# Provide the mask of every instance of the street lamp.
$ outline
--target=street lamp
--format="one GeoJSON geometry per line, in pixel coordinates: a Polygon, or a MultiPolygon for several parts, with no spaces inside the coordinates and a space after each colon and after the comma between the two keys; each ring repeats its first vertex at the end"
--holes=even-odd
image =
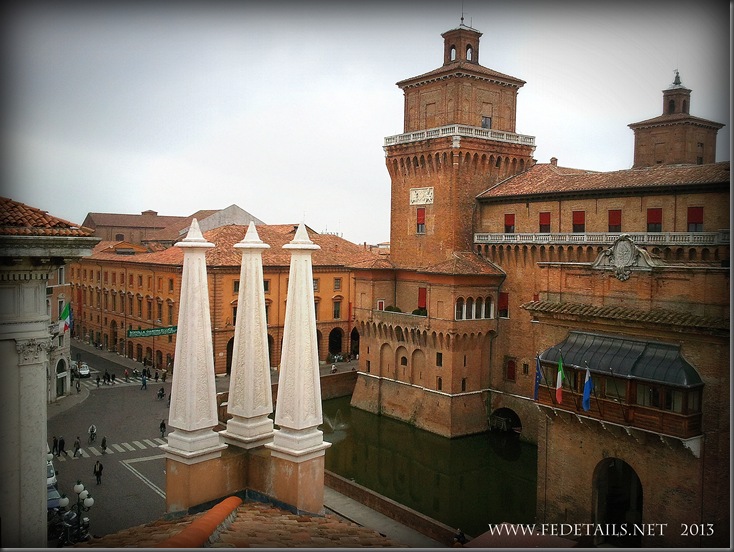
{"type": "MultiPolygon", "coordinates": [[[[73,490],[78,496],[76,505],[72,505],[72,509],[76,509],[76,541],[78,542],[81,538],[82,517],[81,515],[83,511],[85,512],[90,510],[94,503],[94,500],[79,479],[75,485],[74,484],[73,490]]],[[[62,494],[59,504],[64,509],[69,503],[69,498],[62,494]]]]}

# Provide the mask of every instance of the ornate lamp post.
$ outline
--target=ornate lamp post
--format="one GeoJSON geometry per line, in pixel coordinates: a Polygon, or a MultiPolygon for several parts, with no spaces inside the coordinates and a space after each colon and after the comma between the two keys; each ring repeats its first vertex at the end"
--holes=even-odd
{"type": "MultiPolygon", "coordinates": [[[[80,479],[74,486],[73,490],[77,495],[77,503],[72,505],[72,509],[76,509],[77,516],[75,534],[77,543],[81,538],[82,512],[86,512],[90,510],[94,503],[94,499],[85,488],[80,479]]],[[[59,504],[64,509],[69,503],[69,498],[62,494],[59,504]]]]}

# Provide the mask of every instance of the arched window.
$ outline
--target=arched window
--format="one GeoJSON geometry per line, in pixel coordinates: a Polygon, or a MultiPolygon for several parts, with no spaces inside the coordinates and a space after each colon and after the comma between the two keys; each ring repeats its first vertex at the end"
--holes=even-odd
{"type": "Polygon", "coordinates": [[[673,114],[675,110],[675,104],[674,100],[670,99],[668,103],[668,114],[673,114]]]}
{"type": "Polygon", "coordinates": [[[450,50],[450,59],[451,61],[455,61],[456,57],[456,47],[454,46],[452,46],[450,50]]]}
{"type": "Polygon", "coordinates": [[[684,100],[682,104],[682,112],[684,113],[688,113],[687,101],[684,100]]]}
{"type": "Polygon", "coordinates": [[[477,298],[475,305],[475,318],[480,319],[485,317],[484,315],[484,311],[483,307],[484,307],[482,298],[480,297],[481,298],[477,298]]]}
{"type": "Polygon", "coordinates": [[[466,301],[466,319],[473,319],[475,318],[474,311],[474,302],[472,298],[468,298],[466,301]]]}
{"type": "Polygon", "coordinates": [[[493,308],[492,299],[491,297],[487,297],[485,301],[485,305],[484,316],[486,318],[493,318],[493,311],[492,313],[493,308]]]}
{"type": "Polygon", "coordinates": [[[407,357],[403,356],[400,359],[400,364],[403,366],[407,366],[408,360],[407,362],[407,357]]]}
{"type": "Polygon", "coordinates": [[[441,377],[437,377],[437,390],[441,391],[442,389],[442,379],[441,377]]]}
{"type": "Polygon", "coordinates": [[[473,49],[471,45],[467,45],[466,52],[466,59],[469,61],[471,61],[473,57],[473,49]]]}
{"type": "Polygon", "coordinates": [[[464,319],[464,300],[463,298],[459,298],[456,302],[456,311],[455,318],[456,320],[460,320],[464,319]]]}

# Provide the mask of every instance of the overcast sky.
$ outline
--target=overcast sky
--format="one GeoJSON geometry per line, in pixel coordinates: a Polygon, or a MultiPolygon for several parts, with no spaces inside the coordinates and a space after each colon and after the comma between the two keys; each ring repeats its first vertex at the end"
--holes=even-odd
{"type": "Polygon", "coordinates": [[[729,160],[730,4],[722,1],[646,2],[570,2],[478,0],[412,1],[396,0],[389,2],[120,2],[38,4],[22,1],[5,13],[3,35],[5,112],[2,130],[6,157],[2,194],[80,224],[89,212],[139,213],[150,208],[162,215],[186,216],[200,209],[222,209],[234,203],[270,225],[304,222],[317,231],[335,232],[356,243],[389,241],[390,181],[384,162],[383,139],[403,131],[403,93],[394,83],[443,65],[443,32],[458,26],[463,9],[465,23],[481,31],[479,64],[526,81],[518,96],[517,133],[536,136],[535,159],[544,164],[554,155],[562,166],[604,171],[630,168],[633,160],[633,133],[626,125],[663,114],[662,90],[671,84],[677,67],[684,85],[691,89],[691,115],[727,124],[718,134],[717,161],[729,160]]]}

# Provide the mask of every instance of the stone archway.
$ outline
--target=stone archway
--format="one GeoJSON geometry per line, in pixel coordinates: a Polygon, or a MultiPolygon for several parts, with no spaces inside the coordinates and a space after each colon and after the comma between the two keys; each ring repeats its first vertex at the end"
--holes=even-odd
{"type": "MultiPolygon", "coordinates": [[[[618,458],[606,458],[597,464],[593,477],[593,490],[594,524],[610,524],[610,526],[619,526],[623,524],[638,524],[642,522],[643,490],[639,477],[633,468],[624,461],[618,458]]],[[[641,547],[641,535],[630,536],[612,536],[596,537],[594,545],[605,543],[614,546],[625,547],[641,547]]]]}
{"type": "Polygon", "coordinates": [[[352,357],[356,357],[359,353],[360,334],[355,326],[350,333],[350,347],[349,352],[352,357]]]}
{"type": "Polygon", "coordinates": [[[234,336],[227,342],[226,351],[226,374],[231,375],[232,368],[233,352],[234,340],[234,336]]]}
{"type": "Polygon", "coordinates": [[[328,350],[331,355],[342,353],[343,337],[344,334],[341,328],[335,328],[329,333],[329,337],[328,350]]]}
{"type": "Polygon", "coordinates": [[[67,390],[67,370],[66,363],[64,359],[59,359],[56,365],[55,373],[56,379],[56,397],[60,397],[66,394],[67,390]]]}

